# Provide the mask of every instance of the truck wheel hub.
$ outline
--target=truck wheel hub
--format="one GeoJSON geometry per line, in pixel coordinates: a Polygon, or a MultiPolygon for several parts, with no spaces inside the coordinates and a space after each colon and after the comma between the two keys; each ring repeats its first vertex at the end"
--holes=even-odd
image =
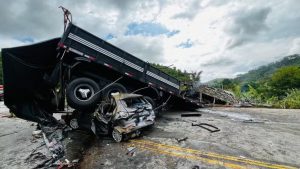
{"type": "Polygon", "coordinates": [[[92,86],[91,86],[87,84],[83,84],[85,85],[80,85],[75,88],[74,93],[75,96],[78,100],[85,101],[89,100],[94,94],[94,90],[93,90],[92,86]]]}

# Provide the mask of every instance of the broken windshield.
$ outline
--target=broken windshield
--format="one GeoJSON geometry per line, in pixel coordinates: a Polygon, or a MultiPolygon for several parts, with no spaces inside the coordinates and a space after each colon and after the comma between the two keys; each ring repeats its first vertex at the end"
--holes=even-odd
{"type": "Polygon", "coordinates": [[[128,98],[120,100],[120,101],[122,104],[123,105],[126,107],[131,108],[136,108],[140,106],[142,106],[146,104],[148,104],[148,103],[144,98],[140,97],[137,97],[133,98],[128,98]]]}

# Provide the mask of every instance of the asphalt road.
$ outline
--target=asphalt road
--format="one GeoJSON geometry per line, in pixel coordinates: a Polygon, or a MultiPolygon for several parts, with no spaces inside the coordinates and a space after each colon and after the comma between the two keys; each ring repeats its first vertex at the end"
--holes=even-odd
{"type": "Polygon", "coordinates": [[[203,109],[198,113],[202,113],[202,117],[180,117],[180,113],[189,113],[187,112],[170,112],[163,114],[162,118],[158,119],[156,126],[151,130],[145,132],[143,137],[138,138],[120,144],[114,143],[108,139],[97,140],[87,152],[81,165],[81,168],[89,169],[92,168],[139,168],[207,168],[299,168],[300,166],[300,110],[259,109],[249,108],[245,109],[231,108],[215,108],[213,109],[203,109]],[[207,123],[218,127],[221,131],[212,133],[200,127],[190,125],[193,123],[207,123]],[[128,155],[128,149],[135,148],[133,156],[128,155]],[[176,139],[188,137],[188,139],[179,143],[176,139]]]}
{"type": "MultiPolygon", "coordinates": [[[[166,112],[157,121],[155,127],[144,132],[142,137],[136,138],[126,142],[119,143],[115,143],[108,137],[94,139],[78,132],[73,135],[71,133],[67,139],[71,144],[67,147],[66,154],[75,158],[83,157],[79,168],[89,169],[96,168],[150,168],[195,168],[300,168],[300,110],[263,109],[249,108],[245,109],[231,108],[215,108],[213,109],[202,109],[197,112],[203,115],[199,117],[181,117],[181,113],[191,113],[189,112],[166,112]],[[219,128],[219,132],[210,132],[200,127],[190,125],[193,123],[207,123],[215,126],[219,128]],[[187,138],[185,141],[178,142],[176,139],[187,138]],[[82,148],[87,145],[90,148],[82,148]]],[[[34,123],[16,118],[8,118],[8,111],[0,102],[0,125],[1,129],[0,134],[0,168],[34,168],[43,162],[45,156],[49,155],[45,147],[38,147],[43,144],[42,139],[37,139],[32,136],[32,132],[37,128],[34,123]],[[35,156],[28,158],[37,148],[38,150],[35,156]]]]}

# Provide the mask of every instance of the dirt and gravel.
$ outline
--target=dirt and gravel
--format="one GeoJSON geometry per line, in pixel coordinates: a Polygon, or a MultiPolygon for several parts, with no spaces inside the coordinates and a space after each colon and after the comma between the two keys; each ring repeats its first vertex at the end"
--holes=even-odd
{"type": "MultiPolygon", "coordinates": [[[[143,136],[127,142],[119,143],[114,143],[110,138],[105,137],[89,141],[91,147],[83,151],[82,155],[83,159],[80,164],[80,168],[88,169],[93,168],[207,168],[300,168],[300,110],[265,109],[259,108],[229,108],[219,107],[217,108],[201,109],[197,112],[203,115],[199,117],[181,117],[181,113],[191,113],[179,111],[165,112],[157,121],[155,127],[144,132],[143,136]],[[190,125],[193,123],[207,123],[218,127],[221,131],[212,133],[200,127],[190,125]],[[184,141],[178,142],[176,139],[184,138],[188,138],[184,141]]],[[[17,118],[8,118],[7,108],[0,106],[0,124],[1,128],[0,137],[0,168],[32,168],[37,166],[40,156],[36,156],[32,161],[27,159],[30,154],[34,149],[42,144],[42,139],[33,139],[32,132],[37,128],[32,122],[28,122],[17,118]]],[[[78,136],[70,139],[85,139],[78,136]]],[[[47,149],[39,148],[42,152],[47,149]]],[[[76,145],[72,147],[76,149],[76,145]]]]}

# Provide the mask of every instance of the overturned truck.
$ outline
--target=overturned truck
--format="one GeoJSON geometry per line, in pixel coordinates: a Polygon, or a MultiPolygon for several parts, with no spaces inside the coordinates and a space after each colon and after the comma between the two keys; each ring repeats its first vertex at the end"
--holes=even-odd
{"type": "Polygon", "coordinates": [[[57,38],[26,46],[2,49],[4,81],[4,97],[5,105],[17,116],[21,118],[37,122],[44,125],[55,124],[56,120],[52,116],[52,114],[60,111],[65,111],[66,104],[78,111],[83,112],[93,112],[101,102],[109,102],[111,98],[111,93],[133,93],[142,95],[152,106],[158,112],[165,105],[191,109],[195,109],[202,106],[199,99],[198,94],[192,91],[184,92],[180,91],[181,82],[175,78],[159,70],[148,63],[105,41],[99,38],[71,23],[69,23],[61,38],[57,38]]]}

